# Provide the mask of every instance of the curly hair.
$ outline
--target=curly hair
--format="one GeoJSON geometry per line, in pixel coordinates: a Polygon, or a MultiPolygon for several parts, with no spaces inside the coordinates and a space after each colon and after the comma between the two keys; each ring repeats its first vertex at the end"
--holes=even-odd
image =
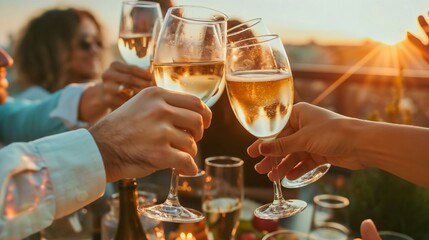
{"type": "MultiPolygon", "coordinates": [[[[31,20],[22,32],[14,50],[16,84],[20,88],[24,89],[34,85],[39,85],[51,93],[66,86],[69,82],[65,76],[67,63],[71,59],[72,43],[82,19],[87,18],[93,22],[97,28],[102,42],[102,27],[93,14],[88,11],[74,8],[60,9],[57,8],[48,10],[31,20]]],[[[100,53],[100,61],[102,61],[102,56],[100,53]]]]}

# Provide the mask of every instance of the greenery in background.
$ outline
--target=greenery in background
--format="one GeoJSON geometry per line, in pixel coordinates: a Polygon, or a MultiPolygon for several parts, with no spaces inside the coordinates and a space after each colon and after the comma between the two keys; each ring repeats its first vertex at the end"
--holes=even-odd
{"type": "Polygon", "coordinates": [[[389,230],[404,233],[416,239],[429,239],[429,190],[422,188],[386,172],[376,169],[356,171],[352,174],[350,183],[347,186],[343,195],[350,199],[349,213],[350,219],[350,225],[355,236],[359,236],[359,229],[361,221],[368,218],[373,219],[379,230],[389,230]]]}
{"type": "MultiPolygon", "coordinates": [[[[386,172],[376,169],[372,169],[353,172],[349,183],[346,187],[343,195],[348,197],[350,201],[349,213],[350,219],[350,225],[355,236],[359,236],[359,229],[361,221],[368,218],[373,219],[379,230],[389,230],[404,233],[416,239],[429,239],[429,190],[418,186],[386,172]]],[[[401,100],[403,97],[403,70],[399,62],[399,72],[394,84],[393,95],[391,102],[386,105],[384,112],[384,120],[379,112],[373,112],[369,117],[370,120],[383,121],[400,124],[412,124],[412,118],[410,110],[401,107],[401,100]]]]}

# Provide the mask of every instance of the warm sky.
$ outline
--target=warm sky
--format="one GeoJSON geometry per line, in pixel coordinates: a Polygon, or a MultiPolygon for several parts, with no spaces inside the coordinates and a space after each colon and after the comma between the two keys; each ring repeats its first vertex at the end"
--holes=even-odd
{"type": "MultiPolygon", "coordinates": [[[[365,38],[370,38],[382,41],[398,41],[405,36],[406,30],[424,36],[418,26],[416,19],[419,14],[425,15],[428,20],[429,0],[239,0],[175,0],[175,4],[199,5],[211,7],[223,11],[232,18],[238,18],[244,20],[261,17],[272,32],[280,34],[286,42],[296,43],[313,39],[320,43],[355,43],[365,38]]],[[[109,40],[113,42],[117,35],[121,4],[121,0],[39,0],[35,1],[23,0],[0,0],[0,45],[6,45],[8,35],[15,32],[23,26],[31,16],[48,7],[63,5],[70,6],[81,6],[94,11],[107,29],[109,40]]]]}

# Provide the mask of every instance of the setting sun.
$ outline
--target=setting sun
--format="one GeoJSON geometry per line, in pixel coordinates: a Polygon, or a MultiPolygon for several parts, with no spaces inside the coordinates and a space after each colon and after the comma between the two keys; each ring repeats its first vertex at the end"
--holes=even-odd
{"type": "Polygon", "coordinates": [[[402,31],[398,31],[396,32],[387,32],[389,33],[382,32],[376,33],[369,37],[371,38],[371,39],[382,43],[391,46],[393,46],[399,43],[405,39],[405,33],[402,31]]]}

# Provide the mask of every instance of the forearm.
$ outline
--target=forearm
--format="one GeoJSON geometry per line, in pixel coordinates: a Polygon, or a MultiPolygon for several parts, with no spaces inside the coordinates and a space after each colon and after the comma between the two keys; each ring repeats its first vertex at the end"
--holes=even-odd
{"type": "Polygon", "coordinates": [[[356,152],[360,161],[365,165],[382,169],[407,180],[424,187],[429,188],[429,129],[420,127],[392,124],[379,122],[361,121],[359,120],[354,129],[356,138],[356,152]]]}
{"type": "Polygon", "coordinates": [[[44,228],[50,225],[54,219],[70,213],[86,205],[101,196],[105,187],[105,174],[102,160],[94,141],[89,133],[83,129],[41,139],[30,143],[17,143],[9,145],[0,151],[0,184],[1,188],[0,195],[0,209],[5,210],[0,213],[0,239],[20,239],[44,228]]]}
{"type": "Polygon", "coordinates": [[[51,111],[56,108],[58,101],[60,97],[60,93],[58,93],[53,95],[46,100],[40,102],[22,101],[17,101],[13,99],[9,99],[7,103],[0,105],[0,141],[7,143],[22,141],[28,141],[49,135],[63,132],[68,130],[61,119],[57,118],[52,118],[50,115],[51,111]]]}

